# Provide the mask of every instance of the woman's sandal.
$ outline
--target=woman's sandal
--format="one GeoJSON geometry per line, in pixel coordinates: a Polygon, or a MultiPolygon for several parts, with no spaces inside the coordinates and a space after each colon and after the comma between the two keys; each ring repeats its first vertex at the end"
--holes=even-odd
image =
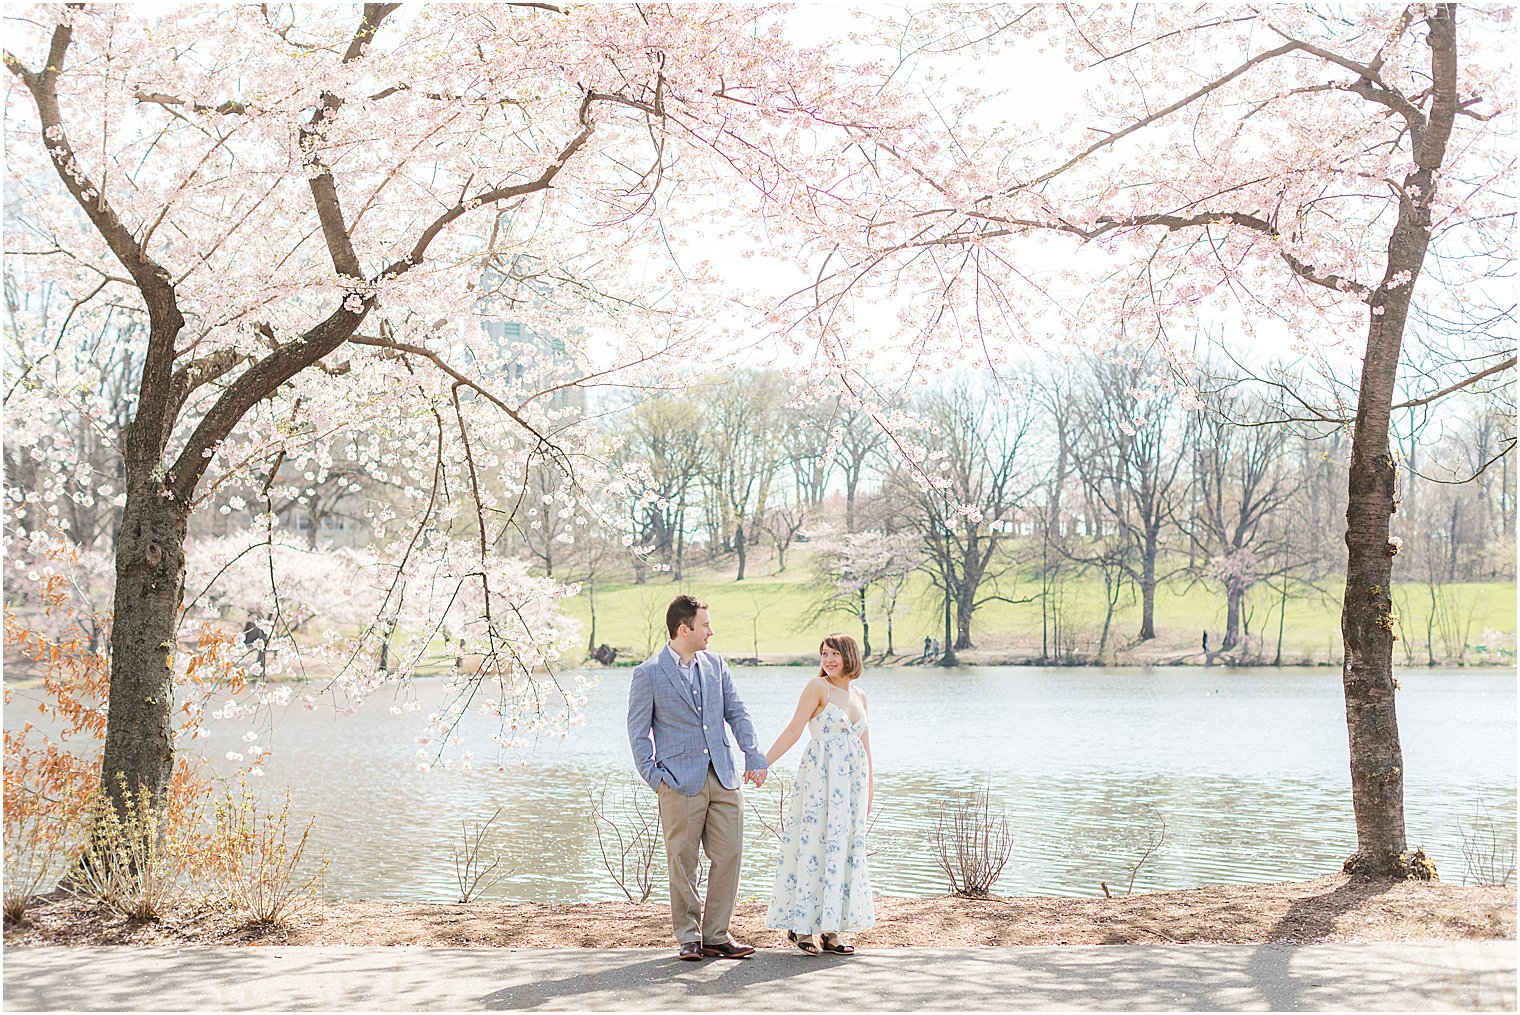
{"type": "Polygon", "coordinates": [[[801,938],[793,931],[787,930],[787,936],[788,940],[797,945],[798,948],[808,955],[816,956],[820,954],[819,946],[811,939],[811,935],[807,935],[801,938]]]}
{"type": "Polygon", "coordinates": [[[855,948],[840,941],[839,936],[833,933],[824,933],[821,937],[823,951],[841,955],[851,955],[855,953],[855,948]]]}

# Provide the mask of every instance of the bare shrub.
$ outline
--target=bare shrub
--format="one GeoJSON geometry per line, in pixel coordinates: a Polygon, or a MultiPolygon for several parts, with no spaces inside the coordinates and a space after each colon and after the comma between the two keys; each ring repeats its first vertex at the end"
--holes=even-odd
{"type": "Polygon", "coordinates": [[[214,806],[215,817],[208,859],[216,898],[222,907],[244,915],[249,923],[280,927],[317,900],[317,892],[330,860],[320,856],[313,871],[299,871],[315,817],[310,819],[292,844],[289,822],[290,798],[287,790],[281,809],[259,813],[257,802],[245,783],[229,790],[214,806]]]}
{"type": "MultiPolygon", "coordinates": [[[[1136,863],[1129,868],[1129,878],[1125,893],[1126,897],[1132,894],[1135,881],[1139,871],[1147,860],[1158,851],[1164,843],[1167,830],[1167,824],[1164,817],[1159,817],[1160,826],[1159,831],[1152,831],[1148,838],[1146,846],[1136,863]]],[[[1106,898],[1112,898],[1112,894],[1106,882],[1099,882],[1106,898]]]]}
{"type": "Polygon", "coordinates": [[[58,819],[58,814],[70,812],[68,807],[54,809],[47,806],[34,806],[23,808],[6,808],[4,840],[3,911],[5,922],[23,924],[27,906],[43,885],[59,877],[78,851],[78,846],[70,841],[76,833],[75,823],[58,819]]]}
{"type": "Polygon", "coordinates": [[[757,791],[746,792],[744,797],[759,826],[767,836],[779,843],[784,835],[786,828],[788,807],[791,788],[784,779],[771,778],[767,782],[767,786],[757,791]],[[761,793],[769,793],[769,785],[775,785],[778,791],[773,810],[761,811],[754,798],[761,793]]]}
{"type": "Polygon", "coordinates": [[[604,779],[598,786],[588,791],[591,805],[591,817],[603,866],[616,885],[631,902],[646,902],[652,893],[657,876],[656,858],[663,843],[657,811],[646,791],[622,792],[608,804],[608,782],[604,779]]]}
{"type": "Polygon", "coordinates": [[[1485,805],[1479,805],[1469,822],[1459,822],[1459,830],[1462,840],[1461,850],[1464,858],[1463,884],[1490,886],[1506,886],[1515,872],[1516,850],[1501,836],[1499,827],[1485,805]]]}
{"type": "Polygon", "coordinates": [[[453,847],[453,858],[460,904],[468,904],[498,884],[514,871],[495,872],[500,863],[499,855],[493,856],[487,865],[481,854],[483,842],[492,825],[499,816],[502,808],[498,808],[484,823],[476,822],[469,824],[461,823],[461,841],[456,841],[453,847]]]}
{"type": "Polygon", "coordinates": [[[984,784],[982,789],[959,795],[954,801],[941,804],[935,830],[939,866],[948,878],[950,891],[954,894],[970,898],[987,898],[999,878],[1011,854],[1012,840],[1004,812],[992,815],[990,807],[990,784],[984,784]]]}
{"type": "Polygon", "coordinates": [[[158,919],[184,897],[189,887],[193,815],[170,822],[163,810],[154,807],[150,792],[145,786],[135,794],[123,788],[124,812],[120,812],[103,792],[95,795],[89,807],[89,831],[83,838],[78,864],[74,865],[62,886],[72,893],[105,909],[133,919],[158,919]]]}

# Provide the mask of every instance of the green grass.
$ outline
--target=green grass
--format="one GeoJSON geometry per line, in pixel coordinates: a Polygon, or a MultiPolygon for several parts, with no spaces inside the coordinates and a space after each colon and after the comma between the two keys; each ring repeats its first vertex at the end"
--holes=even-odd
{"type": "MultiPolygon", "coordinates": [[[[712,648],[731,657],[811,657],[822,634],[839,629],[859,636],[858,622],[845,613],[811,621],[815,586],[804,555],[793,552],[787,571],[777,576],[770,561],[761,561],[743,582],[733,581],[733,569],[688,569],[688,580],[680,584],[661,578],[645,583],[598,587],[596,640],[619,648],[624,657],[641,659],[664,642],[664,606],[679,592],[688,592],[710,602],[715,635],[712,648]]],[[[1138,596],[1126,591],[1118,604],[1110,637],[1122,660],[1144,661],[1197,653],[1205,628],[1215,648],[1223,637],[1225,613],[1224,597],[1199,583],[1176,582],[1159,587],[1156,599],[1157,640],[1144,646],[1144,656],[1129,655],[1142,617],[1138,596]]],[[[1515,649],[1515,583],[1457,583],[1442,588],[1458,621],[1444,642],[1438,629],[1433,636],[1436,660],[1454,662],[1460,650],[1466,662],[1513,662],[1513,654],[1501,658],[1498,649],[1515,649]],[[1466,625],[1468,646],[1486,646],[1487,655],[1462,648],[1461,628],[1466,625]]],[[[1297,592],[1290,595],[1282,628],[1282,660],[1286,664],[1339,662],[1341,653],[1339,629],[1340,599],[1338,582],[1333,593],[1297,592]]],[[[977,610],[972,637],[979,649],[1014,657],[1038,656],[1041,645],[1040,603],[989,602],[977,610]]],[[[1058,592],[1066,643],[1086,653],[1095,650],[1105,612],[1101,578],[1070,577],[1063,580],[1058,592]]],[[[901,598],[893,621],[895,649],[899,655],[918,655],[925,635],[943,637],[940,597],[924,577],[916,575],[901,598]]],[[[1400,615],[1395,659],[1398,664],[1425,664],[1425,631],[1431,603],[1426,586],[1409,583],[1395,587],[1395,612],[1400,615]]],[[[1245,609],[1251,634],[1260,637],[1267,662],[1277,654],[1279,599],[1275,591],[1260,585],[1248,595],[1245,609]]],[[[1040,590],[1037,578],[1003,582],[1003,594],[1012,600],[1036,596],[1040,590]]],[[[878,653],[886,646],[885,618],[873,602],[872,643],[878,653]]],[[[585,624],[589,619],[589,601],[585,592],[562,606],[585,624]]]]}

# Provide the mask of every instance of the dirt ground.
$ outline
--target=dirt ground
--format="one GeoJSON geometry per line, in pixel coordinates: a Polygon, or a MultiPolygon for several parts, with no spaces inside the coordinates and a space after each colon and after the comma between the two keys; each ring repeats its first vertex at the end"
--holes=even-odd
{"type": "MultiPolygon", "coordinates": [[[[1209,887],[1108,899],[1020,897],[975,901],[953,897],[876,899],[876,927],[844,936],[863,948],[1186,943],[1357,942],[1447,939],[1515,939],[1517,894],[1513,887],[1463,887],[1444,883],[1364,881],[1330,874],[1310,881],[1209,887]]],[[[553,947],[664,947],[672,944],[668,912],[663,902],[560,905],[477,903],[462,905],[320,900],[281,928],[248,928],[212,910],[176,912],[158,921],[131,921],[94,912],[68,896],[55,895],[35,900],[23,924],[4,926],[5,947],[48,945],[315,945],[534,948],[553,947]]],[[[738,939],[764,948],[788,947],[781,932],[764,928],[764,904],[740,903],[732,930],[738,939]]]]}

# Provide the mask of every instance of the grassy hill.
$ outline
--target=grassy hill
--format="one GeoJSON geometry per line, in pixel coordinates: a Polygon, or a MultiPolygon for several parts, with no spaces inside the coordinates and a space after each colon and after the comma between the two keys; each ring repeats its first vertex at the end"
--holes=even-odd
{"type": "MultiPolygon", "coordinates": [[[[761,561],[743,582],[733,580],[733,567],[688,569],[687,580],[679,585],[663,577],[642,585],[623,583],[599,586],[595,591],[596,641],[619,648],[620,662],[642,659],[664,642],[663,610],[673,595],[687,591],[711,603],[715,649],[733,658],[757,657],[766,662],[811,661],[821,635],[835,629],[860,636],[859,622],[845,613],[814,619],[815,581],[804,555],[792,552],[785,572],[775,574],[773,562],[761,561]]],[[[1394,659],[1399,665],[1425,665],[1432,654],[1438,664],[1509,665],[1515,660],[1516,587],[1514,583],[1458,583],[1438,587],[1434,615],[1428,587],[1408,582],[1395,590],[1399,640],[1394,659]]],[[[1206,629],[1216,650],[1223,635],[1226,608],[1223,596],[1201,585],[1179,582],[1157,589],[1155,641],[1135,645],[1140,619],[1139,599],[1126,592],[1116,610],[1109,642],[1114,663],[1202,662],[1201,639],[1206,629]]],[[[1253,640],[1251,661],[1270,662],[1277,656],[1279,617],[1282,613],[1282,664],[1340,664],[1339,592],[1289,595],[1285,612],[1279,609],[1279,592],[1260,586],[1249,593],[1245,610],[1253,640]]],[[[991,602],[978,609],[972,633],[976,648],[965,655],[967,662],[1022,662],[1040,657],[1042,642],[1040,603],[991,602]]],[[[1062,653],[1073,661],[1094,661],[1105,610],[1100,578],[1066,578],[1054,596],[1059,604],[1062,653]]],[[[942,607],[938,592],[917,575],[901,598],[891,626],[897,656],[918,658],[925,636],[942,637],[942,607]]],[[[1037,577],[1023,577],[1002,587],[1009,599],[1033,598],[1041,591],[1037,577]]],[[[886,617],[873,602],[871,645],[878,654],[887,647],[886,617]]],[[[592,603],[585,589],[580,596],[562,603],[567,613],[589,626],[592,603]]]]}

